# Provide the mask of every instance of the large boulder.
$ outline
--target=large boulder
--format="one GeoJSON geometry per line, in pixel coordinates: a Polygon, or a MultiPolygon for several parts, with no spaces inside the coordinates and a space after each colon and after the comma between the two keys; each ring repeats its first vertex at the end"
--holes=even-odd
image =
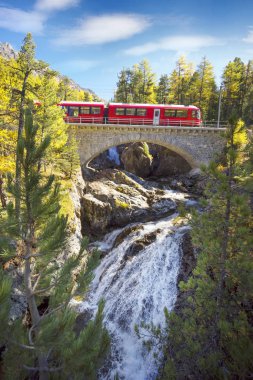
{"type": "Polygon", "coordinates": [[[143,222],[163,217],[172,214],[176,208],[176,204],[164,191],[156,192],[153,190],[148,190],[123,173],[115,169],[111,170],[108,169],[104,172],[100,172],[94,180],[86,183],[85,192],[81,200],[82,208],[81,216],[82,218],[82,226],[83,234],[87,235],[87,233],[96,237],[104,234],[114,228],[123,227],[132,222],[143,222]]]}
{"type": "Polygon", "coordinates": [[[150,151],[153,157],[152,168],[152,176],[159,177],[165,177],[172,176],[176,174],[184,174],[188,172],[192,169],[186,160],[176,153],[162,146],[150,144],[150,151]]]}
{"type": "Polygon", "coordinates": [[[151,174],[152,158],[149,152],[148,146],[146,143],[138,142],[139,143],[134,143],[125,148],[121,156],[121,160],[124,166],[124,169],[141,177],[146,178],[151,174]]]}

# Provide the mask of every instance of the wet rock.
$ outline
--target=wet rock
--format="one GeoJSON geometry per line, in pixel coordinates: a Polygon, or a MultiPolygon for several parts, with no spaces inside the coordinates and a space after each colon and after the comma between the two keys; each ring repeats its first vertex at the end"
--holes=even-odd
{"type": "Polygon", "coordinates": [[[123,242],[125,238],[133,232],[144,229],[142,225],[133,225],[135,226],[130,226],[124,229],[116,238],[114,242],[113,249],[117,247],[123,242]]]}
{"type": "Polygon", "coordinates": [[[182,257],[181,264],[178,277],[178,282],[183,281],[187,281],[196,265],[196,253],[192,244],[192,240],[189,232],[188,232],[184,234],[182,242],[182,253],[183,251],[182,257]]]}
{"type": "Polygon", "coordinates": [[[149,144],[150,148],[150,151],[153,156],[152,169],[152,175],[158,177],[173,176],[171,175],[187,173],[191,168],[185,159],[176,153],[162,146],[151,144],[149,144]]]}
{"type": "MultiPolygon", "coordinates": [[[[193,248],[191,237],[189,232],[188,232],[184,234],[182,242],[182,256],[181,263],[178,276],[178,284],[182,281],[187,281],[191,275],[196,265],[197,259],[197,251],[193,248]]],[[[187,299],[190,294],[189,292],[183,292],[179,291],[178,294],[174,309],[175,312],[180,315],[183,308],[187,303],[187,299]]]]}
{"type": "Polygon", "coordinates": [[[81,331],[85,328],[91,319],[93,315],[93,313],[89,310],[82,311],[84,312],[78,314],[76,319],[75,322],[74,330],[77,335],[79,335],[81,331]]]}
{"type": "Polygon", "coordinates": [[[111,230],[112,228],[125,226],[130,223],[148,221],[172,214],[176,208],[176,203],[168,198],[163,191],[157,193],[154,189],[150,190],[146,189],[125,174],[117,170],[107,170],[98,174],[95,180],[86,183],[85,193],[81,199],[82,209],[81,216],[82,218],[83,234],[89,233],[94,236],[100,236],[111,230]]]}
{"type": "Polygon", "coordinates": [[[146,247],[151,244],[156,240],[157,236],[157,234],[161,232],[161,230],[157,230],[147,235],[146,235],[140,239],[137,240],[133,242],[133,243],[126,251],[123,258],[124,261],[131,259],[135,256],[146,247]]]}
{"type": "Polygon", "coordinates": [[[148,177],[151,173],[152,157],[149,153],[149,152],[144,148],[149,146],[147,145],[143,145],[146,143],[138,142],[138,143],[134,143],[125,148],[121,156],[121,161],[122,161],[124,165],[124,169],[139,176],[144,178],[148,177]]]}

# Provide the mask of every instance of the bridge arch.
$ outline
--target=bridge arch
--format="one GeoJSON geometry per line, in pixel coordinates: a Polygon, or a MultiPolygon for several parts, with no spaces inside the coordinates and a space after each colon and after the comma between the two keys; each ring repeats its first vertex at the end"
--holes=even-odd
{"type": "Polygon", "coordinates": [[[71,125],[71,129],[76,135],[79,145],[79,150],[81,165],[86,165],[94,158],[111,147],[136,142],[145,142],[163,146],[169,149],[185,159],[188,164],[193,168],[200,167],[201,164],[208,164],[217,154],[221,152],[224,146],[224,136],[223,138],[224,129],[212,128],[190,127],[178,127],[140,126],[118,125],[82,125],[71,125]]]}
{"type": "MultiPolygon", "coordinates": [[[[82,162],[82,166],[88,166],[91,161],[95,158],[109,149],[116,146],[116,147],[120,145],[125,145],[138,142],[144,142],[157,145],[164,147],[177,154],[185,160],[189,165],[192,169],[197,167],[199,166],[195,160],[192,156],[188,154],[188,152],[184,150],[179,147],[172,145],[163,141],[156,141],[144,139],[132,140],[126,139],[123,143],[121,140],[120,144],[115,145],[103,146],[105,147],[99,149],[95,152],[92,155],[86,162],[82,162]]],[[[81,156],[82,152],[80,152],[81,156]]]]}

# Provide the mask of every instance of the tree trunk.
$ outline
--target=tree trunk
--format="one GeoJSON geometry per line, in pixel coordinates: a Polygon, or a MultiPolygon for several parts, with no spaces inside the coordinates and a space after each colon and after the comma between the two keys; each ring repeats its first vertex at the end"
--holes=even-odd
{"type": "MultiPolygon", "coordinates": [[[[31,317],[32,325],[34,328],[34,332],[35,338],[38,334],[39,330],[39,323],[41,318],[39,314],[34,295],[32,289],[32,284],[31,277],[32,273],[31,268],[31,260],[29,257],[25,262],[25,274],[24,272],[25,280],[25,291],[31,317]]],[[[39,380],[49,380],[49,374],[46,370],[48,366],[46,354],[38,352],[37,356],[38,360],[38,367],[40,368],[39,373],[39,380]]],[[[32,253],[31,246],[31,236],[29,236],[26,242],[26,256],[28,256],[32,253]]],[[[29,231],[29,235],[31,234],[29,231]]]]}
{"type": "Polygon", "coordinates": [[[6,200],[6,196],[4,192],[3,185],[3,179],[1,174],[0,177],[0,197],[2,208],[6,208],[7,204],[6,200]]]}

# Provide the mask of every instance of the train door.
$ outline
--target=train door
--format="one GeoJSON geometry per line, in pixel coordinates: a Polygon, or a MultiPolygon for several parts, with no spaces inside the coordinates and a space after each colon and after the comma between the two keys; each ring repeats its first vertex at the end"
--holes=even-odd
{"type": "Polygon", "coordinates": [[[154,109],[153,121],[153,125],[159,125],[160,121],[160,109],[154,109]]]}

